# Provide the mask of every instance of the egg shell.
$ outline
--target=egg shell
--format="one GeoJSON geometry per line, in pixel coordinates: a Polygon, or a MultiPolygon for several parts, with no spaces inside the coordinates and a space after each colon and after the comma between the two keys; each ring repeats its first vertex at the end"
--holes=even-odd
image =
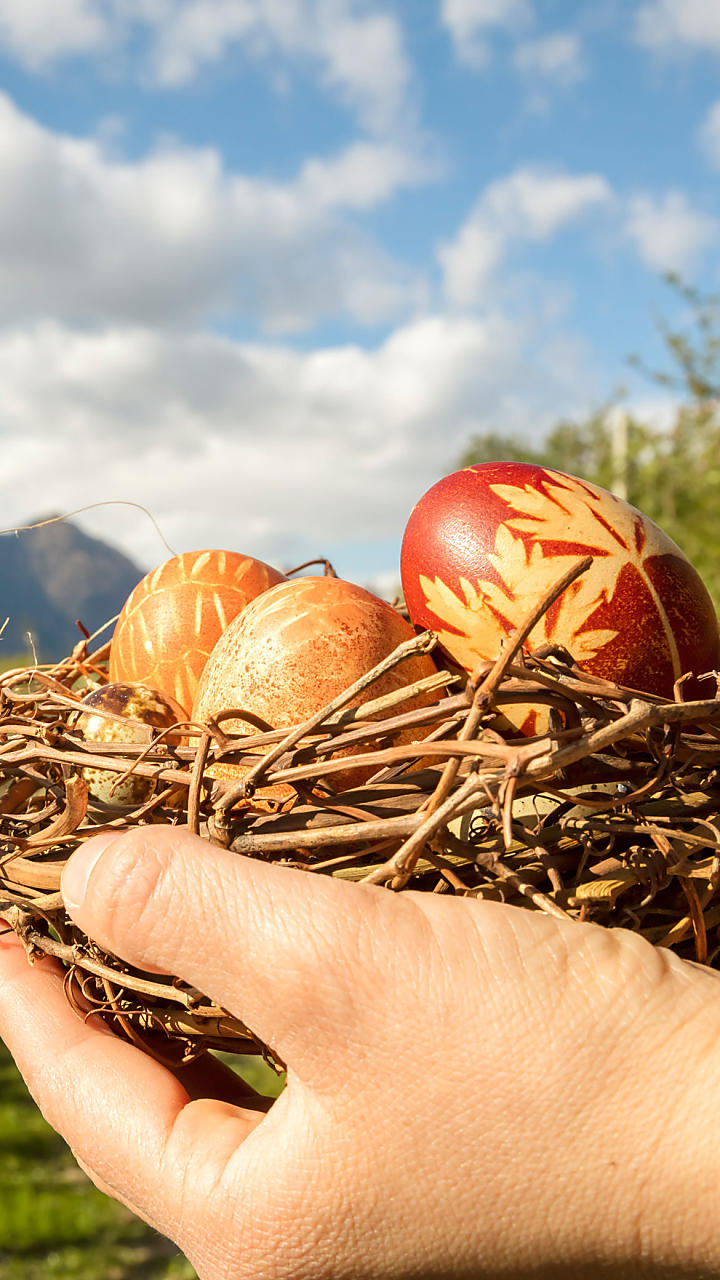
{"type": "Polygon", "coordinates": [[[217,640],[232,619],[256,596],[285,579],[285,575],[266,563],[249,556],[226,550],[202,550],[182,554],[164,562],[149,572],[132,591],[118,619],[111,643],[109,666],[109,680],[117,682],[141,682],[175,700],[188,716],[203,668],[217,640]]]}
{"type": "MultiPolygon", "coordinates": [[[[201,677],[193,710],[193,721],[203,721],[222,710],[240,707],[260,717],[273,728],[289,728],[306,720],[416,633],[412,627],[392,605],[363,588],[342,579],[330,577],[300,577],[275,586],[253,601],[230,625],[216,645],[201,677]]],[[[430,655],[413,655],[373,683],[355,703],[381,696],[438,671],[430,655]]],[[[355,769],[327,775],[337,789],[360,784],[375,770],[355,769]]],[[[224,731],[252,734],[258,730],[240,719],[223,720],[224,731]]],[[[405,742],[420,739],[428,729],[405,731],[395,741],[405,742]]],[[[395,711],[425,705],[433,699],[420,697],[395,711]]],[[[222,776],[240,776],[238,768],[227,770],[222,776]]]]}
{"type": "MultiPolygon", "coordinates": [[[[507,637],[561,575],[587,553],[593,556],[591,568],[575,581],[532,631],[526,643],[530,650],[549,642],[564,646],[588,672],[637,690],[672,697],[674,681],[687,672],[702,676],[720,665],[718,625],[711,599],[700,577],[678,546],[640,511],[600,487],[561,472],[515,461],[474,465],[442,478],[424,494],[412,511],[401,544],[401,576],[408,612],[416,625],[435,629],[445,650],[468,672],[480,661],[497,658],[507,637]]],[[[710,681],[692,681],[684,696],[714,696],[710,681]]]]}
{"type": "MultiPolygon", "coordinates": [[[[96,688],[82,700],[83,710],[74,715],[72,729],[80,732],[85,741],[96,743],[101,755],[103,743],[137,743],[150,744],[159,732],[185,719],[185,713],[176,703],[154,690],[139,684],[113,682],[96,688]]],[[[88,765],[81,770],[91,796],[107,804],[136,807],[148,799],[155,789],[154,780],[133,773],[119,783],[121,773],[88,765]]]]}

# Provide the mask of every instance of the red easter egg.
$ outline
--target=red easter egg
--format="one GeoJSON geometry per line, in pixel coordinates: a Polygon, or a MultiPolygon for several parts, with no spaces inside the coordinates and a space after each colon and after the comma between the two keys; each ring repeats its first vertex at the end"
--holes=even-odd
{"type": "MultiPolygon", "coordinates": [[[[592,566],[568,588],[529,635],[529,650],[546,643],[562,644],[587,671],[639,691],[672,696],[674,682],[687,671],[699,676],[720,666],[718,625],[711,599],[699,575],[677,545],[640,511],[603,489],[578,478],[535,465],[503,461],[471,466],[440,479],[416,504],[406,527],[401,550],[402,583],[409,615],[416,624],[437,631],[444,649],[469,672],[479,661],[497,658],[504,642],[540,598],[579,558],[592,554],[592,566]]],[[[714,696],[708,680],[694,696],[714,696]]]]}
{"type": "MultiPolygon", "coordinates": [[[[192,718],[201,722],[223,709],[241,708],[253,713],[274,728],[287,729],[308,719],[415,633],[412,627],[389,603],[349,581],[331,577],[300,577],[277,585],[252,602],[229,626],[215,646],[199,682],[192,718]]],[[[436,673],[436,666],[429,655],[413,655],[376,680],[354,703],[377,697],[436,673]]],[[[340,788],[360,784],[374,771],[355,769],[328,776],[333,786],[340,788]]],[[[252,725],[239,719],[222,722],[226,732],[257,733],[252,725]]],[[[413,741],[423,737],[428,728],[403,732],[395,741],[413,741]]],[[[218,776],[238,776],[238,766],[216,767],[218,776]]],[[[427,704],[428,696],[401,705],[395,712],[427,704]]]]}
{"type": "Polygon", "coordinates": [[[285,575],[269,565],[252,557],[225,550],[202,550],[182,554],[166,561],[149,572],[134,589],[125,604],[117,622],[111,644],[109,671],[111,681],[142,682],[176,700],[188,715],[201,673],[216,642],[229,623],[250,601],[273,585],[285,581],[285,575]]]}

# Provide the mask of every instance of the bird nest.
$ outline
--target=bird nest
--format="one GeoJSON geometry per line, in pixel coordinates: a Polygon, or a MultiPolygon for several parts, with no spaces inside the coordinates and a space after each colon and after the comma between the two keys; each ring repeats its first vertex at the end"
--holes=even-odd
{"type": "Polygon", "coordinates": [[[561,918],[624,927],[691,960],[720,968],[720,698],[686,701],[687,680],[677,681],[673,700],[645,695],[590,676],[561,648],[527,651],[526,638],[544,612],[587,564],[583,561],[537,604],[494,662],[483,663],[469,678],[444,658],[431,631],[416,635],[302,726],[239,735],[222,729],[240,710],[232,707],[203,726],[155,734],[147,744],[87,742],[75,725],[79,701],[91,687],[107,681],[108,644],[92,652],[86,640],[57,666],[15,669],[0,676],[0,912],[24,942],[30,961],[54,955],[64,967],[66,996],[84,1017],[99,1016],[116,1032],[173,1065],[182,1065],[209,1049],[238,1054],[269,1052],[239,1020],[181,979],[140,972],[101,949],[67,917],[60,892],[60,871],[73,850],[89,837],[146,824],[181,826],[235,853],[356,882],[498,900],[561,918]],[[149,778],[155,790],[135,809],[94,800],[83,777],[87,768],[149,778]],[[372,698],[373,679],[412,652],[433,652],[439,673],[382,698],[372,698]],[[544,709],[546,733],[525,737],[510,725],[516,704],[544,709]],[[348,764],[347,749],[369,781],[339,792],[332,781],[348,764]],[[228,762],[242,767],[243,781],[216,776],[228,762]],[[419,739],[397,745],[397,734],[411,727],[419,739]]]}

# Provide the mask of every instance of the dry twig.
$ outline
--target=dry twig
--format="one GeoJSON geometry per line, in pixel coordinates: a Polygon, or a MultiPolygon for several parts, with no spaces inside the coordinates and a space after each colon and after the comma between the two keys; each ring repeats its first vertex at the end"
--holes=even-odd
{"type": "Polygon", "coordinates": [[[222,728],[243,710],[229,709],[189,738],[187,725],[139,744],[84,742],[72,723],[86,685],[105,678],[109,645],[89,654],[87,639],[56,667],[18,669],[0,676],[0,909],[33,958],[51,954],[66,966],[68,996],[84,1016],[100,1016],[118,1032],[175,1064],[211,1047],[238,1052],[264,1051],[247,1028],[179,979],[164,981],[133,971],[80,934],[65,914],[59,888],[63,864],[77,844],[100,832],[125,830],[140,823],[182,825],[240,854],[350,880],[472,897],[493,897],[564,918],[628,927],[692,960],[720,968],[720,698],[682,702],[682,681],[671,699],[645,696],[590,676],[558,650],[518,655],[538,618],[586,566],[581,561],[534,609],[495,662],[483,663],[459,690],[457,669],[440,667],[439,676],[379,699],[370,697],[373,679],[409,653],[434,649],[436,638],[429,632],[419,636],[301,725],[279,730],[260,723],[243,735],[222,728]],[[135,810],[100,803],[88,794],[82,771],[89,766],[124,776],[135,772],[154,783],[154,794],[135,810]],[[497,714],[514,701],[560,708],[564,726],[531,739],[510,731],[497,714]],[[259,780],[267,788],[283,782],[295,798],[273,811],[252,801],[259,780]],[[361,786],[338,793],[334,781],[348,766],[348,751],[372,776],[361,786]],[[213,766],[221,761],[236,763],[245,773],[243,786],[215,778],[213,766]],[[411,727],[420,740],[398,745],[397,736],[411,727]],[[406,709],[420,691],[429,701],[419,709],[406,709]]]}

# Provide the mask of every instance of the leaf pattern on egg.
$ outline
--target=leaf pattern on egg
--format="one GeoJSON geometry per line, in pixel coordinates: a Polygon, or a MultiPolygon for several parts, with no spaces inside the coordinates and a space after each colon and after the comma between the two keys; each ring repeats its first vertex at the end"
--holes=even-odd
{"type": "Polygon", "coordinates": [[[622,569],[632,566],[645,584],[661,620],[675,671],[679,674],[681,666],[674,635],[665,610],[645,566],[647,534],[642,517],[626,503],[579,480],[547,470],[543,488],[496,483],[488,487],[515,513],[497,528],[493,552],[487,557],[501,581],[460,578],[458,594],[439,578],[419,577],[428,608],[452,630],[437,630],[440,640],[467,670],[480,660],[497,656],[507,635],[522,622],[531,608],[582,555],[592,554],[593,565],[566,591],[555,609],[545,614],[528,638],[528,647],[535,648],[544,643],[563,643],[580,663],[589,661],[617,636],[617,630],[594,629],[587,624],[596,610],[613,599],[622,569]],[[556,549],[564,544],[572,548],[565,556],[556,549]],[[612,522],[607,517],[608,504],[612,505],[612,522]]]}

